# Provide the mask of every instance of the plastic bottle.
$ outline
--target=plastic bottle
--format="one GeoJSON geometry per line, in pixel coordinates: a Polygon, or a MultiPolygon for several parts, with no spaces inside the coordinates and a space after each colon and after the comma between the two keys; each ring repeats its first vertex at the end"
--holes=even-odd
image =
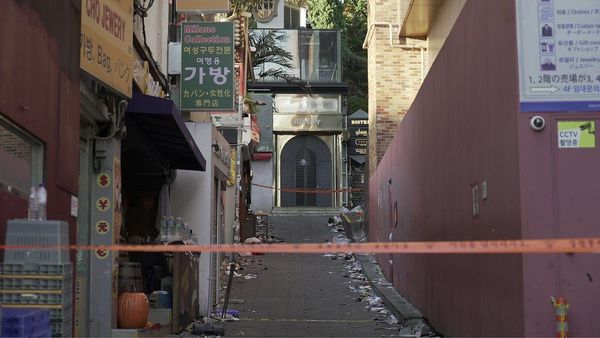
{"type": "Polygon", "coordinates": [[[47,199],[47,192],[43,184],[40,184],[37,189],[36,193],[37,197],[38,209],[39,214],[38,216],[38,220],[43,221],[47,219],[46,211],[47,199]]]}
{"type": "Polygon", "coordinates": [[[28,203],[28,220],[38,220],[39,216],[39,210],[37,196],[36,189],[35,187],[31,187],[30,192],[28,203]]]}
{"type": "Polygon", "coordinates": [[[170,242],[174,240],[175,234],[175,219],[173,216],[169,216],[168,220],[167,233],[167,241],[170,242]]]}
{"type": "Polygon", "coordinates": [[[167,220],[165,216],[162,216],[160,220],[160,241],[163,242],[167,242],[167,233],[168,229],[167,220]]]}
{"type": "Polygon", "coordinates": [[[183,240],[183,229],[184,223],[183,225],[183,220],[181,217],[177,217],[176,219],[175,234],[175,240],[183,240]]]}

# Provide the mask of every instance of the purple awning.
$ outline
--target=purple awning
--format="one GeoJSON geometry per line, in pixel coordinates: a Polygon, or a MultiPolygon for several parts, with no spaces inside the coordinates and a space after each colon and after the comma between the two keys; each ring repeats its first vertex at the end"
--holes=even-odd
{"type": "Polygon", "coordinates": [[[154,148],[158,150],[164,159],[168,161],[171,168],[178,169],[204,171],[206,166],[206,161],[189,132],[183,120],[179,111],[172,100],[140,94],[134,92],[126,111],[126,120],[134,120],[135,124],[144,132],[154,148]]]}

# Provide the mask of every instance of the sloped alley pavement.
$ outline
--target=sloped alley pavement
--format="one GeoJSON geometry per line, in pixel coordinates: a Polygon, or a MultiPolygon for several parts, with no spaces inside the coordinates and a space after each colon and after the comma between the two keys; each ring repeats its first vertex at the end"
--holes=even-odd
{"type": "MultiPolygon", "coordinates": [[[[399,326],[395,319],[381,303],[359,272],[359,264],[349,255],[295,254],[272,254],[259,256],[250,256],[243,259],[242,270],[237,271],[242,275],[234,278],[231,293],[229,308],[239,311],[239,321],[225,323],[225,336],[266,337],[368,337],[398,336],[399,326]]],[[[328,217],[318,216],[277,216],[271,218],[271,231],[275,237],[290,243],[338,241],[345,239],[332,227],[328,226],[328,217]]]]}

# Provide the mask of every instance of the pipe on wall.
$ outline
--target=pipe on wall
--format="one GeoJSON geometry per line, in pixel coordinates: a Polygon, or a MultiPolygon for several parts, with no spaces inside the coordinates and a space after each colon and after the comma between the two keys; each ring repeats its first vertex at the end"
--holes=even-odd
{"type": "Polygon", "coordinates": [[[368,28],[367,33],[363,42],[363,49],[368,49],[370,41],[374,33],[376,27],[388,27],[388,32],[389,46],[394,47],[411,50],[419,50],[421,57],[421,83],[424,79],[425,75],[425,56],[424,52],[428,48],[423,46],[419,46],[415,44],[394,44],[394,35],[393,31],[394,27],[400,25],[395,25],[389,22],[376,22],[369,24],[368,28]]]}

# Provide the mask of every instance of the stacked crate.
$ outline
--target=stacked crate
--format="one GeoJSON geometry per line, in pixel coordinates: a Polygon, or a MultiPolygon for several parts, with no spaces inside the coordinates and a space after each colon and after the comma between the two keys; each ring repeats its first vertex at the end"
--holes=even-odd
{"type": "Polygon", "coordinates": [[[52,336],[48,313],[48,310],[38,309],[12,309],[8,308],[2,310],[2,322],[1,337],[19,337],[42,338],[48,338],[52,336]]]}
{"type": "Polygon", "coordinates": [[[69,260],[68,239],[68,226],[66,222],[58,221],[42,221],[12,220],[7,223],[6,245],[19,245],[23,248],[9,249],[5,251],[4,263],[0,265],[0,302],[4,309],[45,309],[49,310],[49,315],[53,337],[71,337],[73,320],[73,269],[69,260]],[[65,246],[60,248],[49,246],[65,246]]]}

